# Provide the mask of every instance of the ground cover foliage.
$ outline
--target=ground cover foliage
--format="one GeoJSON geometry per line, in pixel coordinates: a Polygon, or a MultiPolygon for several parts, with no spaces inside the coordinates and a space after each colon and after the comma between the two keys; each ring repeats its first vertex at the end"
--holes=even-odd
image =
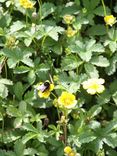
{"type": "Polygon", "coordinates": [[[0,156],[65,156],[117,156],[117,78],[117,27],[116,21],[117,11],[117,4],[116,0],[75,0],[71,1],[65,0],[39,0],[35,1],[17,0],[0,0],[0,87],[0,156]]]}

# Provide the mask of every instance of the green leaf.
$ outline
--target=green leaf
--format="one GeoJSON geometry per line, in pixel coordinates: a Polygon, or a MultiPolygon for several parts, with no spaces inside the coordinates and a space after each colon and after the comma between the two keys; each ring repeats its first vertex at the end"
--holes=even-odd
{"type": "Polygon", "coordinates": [[[15,68],[14,71],[15,74],[21,74],[26,73],[31,69],[29,67],[25,66],[19,66],[15,68]]]}
{"type": "Polygon", "coordinates": [[[44,19],[46,17],[50,14],[54,12],[56,8],[54,4],[52,3],[43,3],[43,5],[41,7],[41,19],[44,19]]]}
{"type": "Polygon", "coordinates": [[[55,54],[60,55],[62,54],[62,49],[63,51],[61,44],[56,43],[55,45],[54,43],[54,47],[53,45],[52,50],[55,54]]]}
{"type": "Polygon", "coordinates": [[[95,43],[97,42],[93,39],[89,39],[91,40],[86,41],[88,40],[84,41],[86,42],[84,43],[80,41],[76,41],[75,44],[71,45],[68,47],[72,53],[77,53],[80,57],[81,59],[87,62],[89,62],[90,58],[91,59],[93,51],[94,52],[102,52],[100,53],[104,52],[104,47],[99,43],[95,43]]]}
{"type": "Polygon", "coordinates": [[[58,36],[59,38],[58,33],[62,33],[64,30],[62,27],[58,26],[55,27],[51,26],[46,27],[48,28],[47,31],[47,35],[53,39],[53,40],[58,41],[58,36]]]}
{"type": "Polygon", "coordinates": [[[114,53],[116,51],[117,47],[117,30],[113,28],[111,28],[110,30],[109,28],[108,34],[108,38],[105,42],[104,44],[105,46],[109,45],[110,50],[114,53]]]}
{"type": "Polygon", "coordinates": [[[99,105],[102,105],[108,103],[110,100],[111,95],[110,94],[106,89],[104,92],[100,94],[101,95],[97,97],[97,101],[99,105]]]}
{"type": "Polygon", "coordinates": [[[5,2],[7,0],[0,0],[1,3],[5,2]]]}
{"type": "Polygon", "coordinates": [[[116,6],[114,8],[115,13],[117,13],[117,3],[116,6]]]}
{"type": "Polygon", "coordinates": [[[22,141],[24,145],[25,144],[30,140],[36,137],[37,137],[38,134],[33,132],[30,132],[28,133],[22,137],[22,141]]]}
{"type": "Polygon", "coordinates": [[[74,55],[69,55],[65,57],[64,57],[61,64],[62,70],[67,70],[65,71],[70,70],[71,70],[75,69],[82,64],[82,63],[81,59],[74,55]]]}
{"type": "Polygon", "coordinates": [[[96,116],[100,113],[102,109],[99,105],[94,105],[96,106],[90,107],[92,108],[88,111],[87,116],[90,118],[92,118],[96,116]]]}
{"type": "Polygon", "coordinates": [[[38,156],[37,152],[38,154],[37,150],[36,150],[33,148],[28,148],[24,149],[24,155],[31,155],[32,156],[37,154],[38,156]]]}
{"type": "Polygon", "coordinates": [[[22,96],[24,92],[23,86],[21,82],[17,82],[14,86],[14,92],[16,96],[19,100],[22,100],[22,96]]]}
{"type": "Polygon", "coordinates": [[[10,24],[12,19],[10,14],[2,12],[2,8],[1,10],[0,19],[0,27],[4,28],[3,29],[7,27],[9,27],[10,24]]]}
{"type": "Polygon", "coordinates": [[[61,156],[59,155],[63,156],[64,155],[63,146],[59,147],[56,154],[58,155],[56,156],[61,156]]]}
{"type": "Polygon", "coordinates": [[[0,81],[1,84],[12,85],[13,85],[12,81],[4,78],[1,78],[0,81]]]}
{"type": "Polygon", "coordinates": [[[16,156],[16,154],[12,151],[6,150],[8,151],[4,150],[0,150],[0,156],[16,156]]]}
{"type": "Polygon", "coordinates": [[[117,47],[117,42],[115,41],[110,41],[109,46],[110,50],[114,53],[116,51],[117,47]]]}
{"type": "Polygon", "coordinates": [[[32,42],[32,38],[27,38],[23,40],[25,41],[24,42],[27,47],[29,47],[32,42]]]}
{"type": "Polygon", "coordinates": [[[11,33],[17,32],[18,31],[25,27],[25,24],[24,23],[20,21],[17,21],[12,24],[14,25],[11,25],[10,30],[11,33]]]}
{"type": "Polygon", "coordinates": [[[14,121],[14,126],[15,128],[19,128],[22,124],[22,118],[16,118],[14,121]]]}
{"type": "Polygon", "coordinates": [[[108,149],[107,152],[109,156],[117,156],[117,152],[116,151],[112,149],[108,149]]]}
{"type": "Polygon", "coordinates": [[[6,144],[13,142],[21,137],[21,134],[20,134],[15,130],[16,131],[12,130],[7,130],[9,131],[5,131],[3,134],[2,139],[2,141],[0,137],[0,141],[1,141],[6,144]]]}
{"type": "Polygon", "coordinates": [[[65,73],[59,75],[59,79],[60,85],[59,85],[55,87],[59,89],[63,88],[72,93],[76,93],[80,87],[81,83],[85,80],[86,80],[87,77],[86,74],[82,74],[78,75],[74,73],[71,71],[70,76],[66,76],[68,75],[65,73]]]}
{"type": "Polygon", "coordinates": [[[34,98],[34,91],[28,91],[24,96],[24,100],[28,103],[32,103],[32,102],[34,98]]]}
{"type": "Polygon", "coordinates": [[[93,36],[97,35],[101,36],[106,34],[106,27],[104,25],[98,24],[96,25],[95,25],[91,27],[87,30],[88,35],[92,35],[93,36]]]}
{"type": "Polygon", "coordinates": [[[116,105],[117,105],[117,90],[112,96],[113,99],[116,105]]]}
{"type": "Polygon", "coordinates": [[[6,56],[7,58],[8,56],[8,62],[9,68],[13,68],[17,65],[16,64],[20,62],[20,61],[27,65],[31,67],[34,67],[34,64],[30,58],[29,58],[32,54],[32,53],[31,49],[28,49],[28,48],[21,50],[23,49],[17,48],[11,49],[5,48],[2,50],[2,54],[6,56]]]}
{"type": "Polygon", "coordinates": [[[89,63],[85,63],[85,65],[84,65],[87,75],[88,75],[93,78],[96,77],[96,78],[99,77],[98,71],[95,66],[89,63]]]}
{"type": "MultiPolygon", "coordinates": [[[[25,101],[21,101],[19,104],[19,111],[23,114],[25,114],[27,110],[27,103],[25,101]]],[[[27,113],[28,115],[28,112],[27,113]]]]}
{"type": "Polygon", "coordinates": [[[16,107],[11,105],[9,106],[8,106],[7,110],[7,114],[13,117],[21,117],[22,116],[20,111],[16,108],[14,108],[16,107]]]}
{"type": "Polygon", "coordinates": [[[91,59],[92,55],[92,52],[90,51],[86,51],[86,49],[83,45],[85,44],[81,43],[83,42],[77,41],[77,45],[70,45],[69,49],[70,49],[72,53],[77,53],[80,57],[82,60],[87,62],[91,59]]]}
{"type": "Polygon", "coordinates": [[[0,26],[0,36],[4,36],[5,34],[4,35],[4,31],[0,26]]]}
{"type": "MultiPolygon", "coordinates": [[[[89,128],[94,130],[100,127],[101,126],[100,122],[99,122],[95,120],[91,120],[89,123],[89,128]]],[[[98,111],[99,111],[99,110],[98,109],[98,111]]],[[[94,113],[94,115],[95,115],[95,114],[94,113]]]]}
{"type": "Polygon", "coordinates": [[[61,142],[57,140],[53,137],[50,138],[52,139],[48,139],[47,142],[53,146],[59,148],[61,146],[61,142]]]}
{"type": "Polygon", "coordinates": [[[34,83],[36,78],[35,72],[36,71],[32,70],[28,73],[28,80],[29,84],[33,84],[34,83]]]}
{"type": "Polygon", "coordinates": [[[117,145],[117,134],[116,133],[112,133],[108,135],[103,139],[104,143],[113,148],[115,148],[117,145]]]}
{"type": "Polygon", "coordinates": [[[0,83],[0,97],[5,98],[8,96],[8,90],[6,86],[4,84],[0,83]]]}
{"type": "Polygon", "coordinates": [[[75,0],[76,5],[80,6],[78,5],[80,5],[80,0],[75,0]]]}
{"type": "Polygon", "coordinates": [[[26,57],[24,57],[23,60],[21,60],[23,63],[30,67],[34,67],[34,63],[33,62],[30,58],[26,57]]]}
{"type": "Polygon", "coordinates": [[[24,155],[24,151],[25,147],[21,140],[17,140],[19,141],[16,141],[14,146],[14,150],[16,154],[16,156],[23,156],[24,155]]]}
{"type": "Polygon", "coordinates": [[[99,138],[97,138],[91,142],[89,142],[91,143],[87,145],[89,149],[93,150],[95,153],[96,153],[103,148],[103,144],[104,144],[102,140],[99,138]]]}
{"type": "Polygon", "coordinates": [[[89,131],[86,132],[88,133],[84,132],[79,135],[79,142],[83,144],[84,143],[88,143],[94,140],[95,138],[96,140],[96,137],[93,132],[89,131]]]}
{"type": "Polygon", "coordinates": [[[50,70],[50,68],[48,64],[42,63],[43,64],[39,64],[39,66],[37,70],[37,71],[44,72],[48,72],[46,71],[50,70]]]}
{"type": "Polygon", "coordinates": [[[117,53],[111,58],[110,59],[110,67],[109,65],[106,69],[106,73],[109,75],[111,75],[115,73],[116,72],[117,64],[117,53]]]}
{"type": "Polygon", "coordinates": [[[103,131],[105,132],[105,136],[112,131],[116,130],[117,128],[117,123],[116,119],[111,121],[110,121],[104,129],[103,131]]]}
{"type": "Polygon", "coordinates": [[[20,50],[21,49],[15,49],[11,50],[6,48],[4,49],[3,49],[2,53],[9,58],[8,61],[9,68],[11,68],[15,67],[18,62],[23,58],[23,56],[20,50]]]}
{"type": "Polygon", "coordinates": [[[101,53],[105,52],[105,50],[102,44],[98,43],[96,44],[94,44],[91,48],[92,53],[93,52],[97,52],[101,53]]]}
{"type": "Polygon", "coordinates": [[[108,33],[108,36],[111,41],[117,41],[117,30],[113,28],[111,28],[108,33]]]}
{"type": "Polygon", "coordinates": [[[105,67],[109,66],[109,62],[106,57],[105,57],[101,55],[100,56],[96,56],[92,57],[91,61],[90,62],[95,65],[101,67],[105,67]]]}
{"type": "Polygon", "coordinates": [[[29,123],[25,123],[22,127],[24,129],[28,131],[29,131],[33,132],[38,133],[38,131],[33,125],[29,123]]]}
{"type": "Polygon", "coordinates": [[[115,86],[117,86],[117,80],[115,79],[110,85],[109,90],[112,96],[117,90],[115,86]]]}
{"type": "MultiPolygon", "coordinates": [[[[97,7],[94,11],[95,14],[99,16],[105,16],[104,13],[103,6],[98,6],[100,7],[97,7]]],[[[106,9],[106,13],[107,15],[111,14],[111,12],[110,8],[106,6],[105,9],[106,9]]]]}

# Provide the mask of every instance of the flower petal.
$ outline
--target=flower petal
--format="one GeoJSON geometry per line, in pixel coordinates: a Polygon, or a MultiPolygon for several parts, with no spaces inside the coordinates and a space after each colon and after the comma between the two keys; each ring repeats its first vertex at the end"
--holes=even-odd
{"type": "Polygon", "coordinates": [[[54,84],[50,84],[50,86],[49,90],[52,91],[54,88],[54,84]]]}
{"type": "Polygon", "coordinates": [[[44,92],[38,91],[38,94],[40,98],[48,98],[50,94],[50,91],[46,91],[44,92]]]}
{"type": "Polygon", "coordinates": [[[98,89],[97,90],[98,93],[102,93],[105,89],[106,88],[102,85],[99,85],[98,89]]]}
{"type": "Polygon", "coordinates": [[[106,81],[105,80],[101,78],[99,79],[98,80],[98,84],[102,84],[106,81]]]}
{"type": "Polygon", "coordinates": [[[92,95],[96,94],[96,90],[91,88],[90,88],[86,90],[88,91],[87,92],[92,95]]]}
{"type": "Polygon", "coordinates": [[[76,106],[77,102],[77,100],[73,100],[75,101],[70,105],[66,105],[65,107],[69,109],[70,109],[76,106]]]}

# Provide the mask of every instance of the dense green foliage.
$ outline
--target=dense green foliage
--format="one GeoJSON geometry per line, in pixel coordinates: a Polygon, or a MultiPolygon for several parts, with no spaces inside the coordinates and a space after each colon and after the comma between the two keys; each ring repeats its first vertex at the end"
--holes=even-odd
{"type": "Polygon", "coordinates": [[[114,0],[107,1],[95,0],[36,0],[38,1],[33,0],[34,4],[34,8],[26,9],[21,6],[18,0],[0,0],[0,85],[0,156],[58,156],[64,156],[64,146],[69,145],[78,154],[82,156],[117,156],[116,147],[117,149],[117,74],[116,70],[117,66],[117,28],[115,23],[111,26],[106,24],[104,20],[104,16],[109,15],[117,16],[117,2],[114,0]],[[76,106],[67,112],[68,114],[66,121],[61,121],[61,116],[64,115],[64,111],[56,107],[53,103],[60,96],[63,91],[70,92],[76,96],[77,104],[76,106]],[[91,95],[83,88],[82,83],[91,78],[103,78],[105,81],[104,85],[105,89],[103,93],[99,94],[91,95]],[[48,80],[56,86],[48,98],[40,98],[35,87],[39,82],[44,82],[48,80]],[[65,18],[66,14],[72,17],[71,21],[67,23],[65,18]]]}

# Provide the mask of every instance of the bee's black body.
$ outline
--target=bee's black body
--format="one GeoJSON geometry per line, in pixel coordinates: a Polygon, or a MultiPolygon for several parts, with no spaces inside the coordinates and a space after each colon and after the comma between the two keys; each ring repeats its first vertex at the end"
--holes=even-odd
{"type": "Polygon", "coordinates": [[[45,82],[41,85],[40,85],[39,89],[41,92],[45,92],[50,86],[50,83],[46,81],[47,82],[45,82]]]}

